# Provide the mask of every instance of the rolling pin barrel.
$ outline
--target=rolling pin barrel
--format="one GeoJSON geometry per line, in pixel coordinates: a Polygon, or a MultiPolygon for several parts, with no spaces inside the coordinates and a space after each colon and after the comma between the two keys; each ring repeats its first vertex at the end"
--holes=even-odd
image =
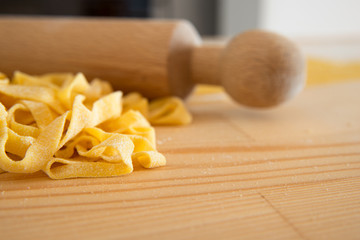
{"type": "Polygon", "coordinates": [[[33,74],[41,74],[51,72],[82,72],[90,78],[99,78],[110,81],[114,88],[127,92],[137,91],[150,98],[174,95],[184,98],[190,93],[196,83],[222,85],[232,98],[244,105],[256,107],[267,107],[277,105],[298,93],[304,84],[304,60],[300,52],[292,42],[278,35],[259,31],[246,32],[237,36],[226,46],[202,45],[199,37],[192,25],[185,21],[156,21],[72,18],[28,18],[0,17],[0,71],[10,75],[17,70],[33,74]]]}

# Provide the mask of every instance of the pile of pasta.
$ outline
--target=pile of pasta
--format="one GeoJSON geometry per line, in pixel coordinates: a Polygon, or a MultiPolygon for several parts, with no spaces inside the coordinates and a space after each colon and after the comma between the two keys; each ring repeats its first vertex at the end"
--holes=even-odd
{"type": "Polygon", "coordinates": [[[113,91],[110,84],[99,79],[95,79],[89,83],[83,74],[50,74],[39,76],[32,76],[16,71],[11,81],[4,75],[0,73],[0,168],[3,172],[26,173],[33,173],[41,170],[53,179],[59,179],[81,177],[106,177],[127,174],[133,172],[135,162],[146,168],[152,168],[166,165],[166,158],[156,150],[155,132],[151,124],[164,124],[179,125],[191,122],[191,116],[180,99],[172,97],[155,100],[150,102],[137,93],[132,93],[123,97],[121,91],[113,91]]]}

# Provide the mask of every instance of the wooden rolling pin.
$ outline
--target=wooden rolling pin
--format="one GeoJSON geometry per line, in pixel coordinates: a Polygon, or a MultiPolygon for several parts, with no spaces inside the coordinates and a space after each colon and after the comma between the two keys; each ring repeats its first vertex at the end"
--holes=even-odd
{"type": "Polygon", "coordinates": [[[271,33],[259,31],[249,31],[235,37],[226,46],[218,45],[202,45],[199,36],[191,24],[185,21],[103,19],[93,18],[60,18],[0,17],[0,71],[10,75],[17,70],[32,74],[40,74],[52,72],[82,72],[91,79],[96,77],[110,81],[115,88],[125,92],[137,91],[150,98],[174,95],[185,98],[197,83],[222,85],[230,96],[241,104],[254,107],[273,107],[299,93],[304,85],[305,74],[305,65],[303,56],[295,45],[284,37],[271,33]]]}

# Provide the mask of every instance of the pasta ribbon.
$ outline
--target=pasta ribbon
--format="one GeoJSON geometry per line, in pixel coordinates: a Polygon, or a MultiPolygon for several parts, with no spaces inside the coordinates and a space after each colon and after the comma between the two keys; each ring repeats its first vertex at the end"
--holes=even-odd
{"type": "Polygon", "coordinates": [[[176,97],[166,97],[168,98],[163,98],[155,100],[150,103],[149,110],[149,120],[151,124],[156,125],[180,125],[189,124],[192,120],[192,116],[188,112],[182,101],[176,97]]]}
{"type": "Polygon", "coordinates": [[[156,150],[155,131],[151,124],[162,124],[173,125],[186,124],[191,121],[191,116],[181,100],[174,97],[156,100],[150,102],[137,93],[132,93],[123,97],[120,91],[113,91],[110,84],[99,79],[95,79],[89,83],[83,74],[79,73],[75,75],[66,73],[37,76],[33,76],[20,72],[15,72],[11,83],[5,74],[0,73],[0,172],[32,173],[40,170],[46,173],[51,179],[59,179],[81,177],[102,177],[117,176],[131,173],[134,168],[133,163],[136,162],[147,169],[166,165],[166,158],[156,150]]]}
{"type": "Polygon", "coordinates": [[[137,110],[142,113],[142,115],[146,117],[152,125],[184,125],[188,124],[192,121],[192,117],[186,108],[182,100],[176,97],[167,97],[159,99],[154,100],[149,102],[146,98],[142,97],[140,93],[130,93],[124,97],[123,106],[125,112],[130,109],[137,110]]]}

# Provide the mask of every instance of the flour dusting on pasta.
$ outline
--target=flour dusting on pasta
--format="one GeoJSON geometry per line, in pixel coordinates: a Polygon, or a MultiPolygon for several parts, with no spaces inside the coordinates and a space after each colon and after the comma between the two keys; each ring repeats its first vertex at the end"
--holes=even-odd
{"type": "Polygon", "coordinates": [[[51,179],[59,179],[81,177],[101,177],[116,176],[131,173],[133,169],[133,162],[137,162],[145,168],[152,168],[166,165],[166,158],[156,150],[155,131],[151,125],[183,125],[191,122],[191,116],[180,99],[171,97],[149,101],[137,93],[131,93],[123,97],[121,91],[113,91],[110,84],[99,79],[95,79],[89,83],[83,74],[50,74],[39,76],[32,76],[19,72],[15,72],[11,82],[4,74],[0,73],[0,172],[31,173],[43,170],[51,179]]]}

